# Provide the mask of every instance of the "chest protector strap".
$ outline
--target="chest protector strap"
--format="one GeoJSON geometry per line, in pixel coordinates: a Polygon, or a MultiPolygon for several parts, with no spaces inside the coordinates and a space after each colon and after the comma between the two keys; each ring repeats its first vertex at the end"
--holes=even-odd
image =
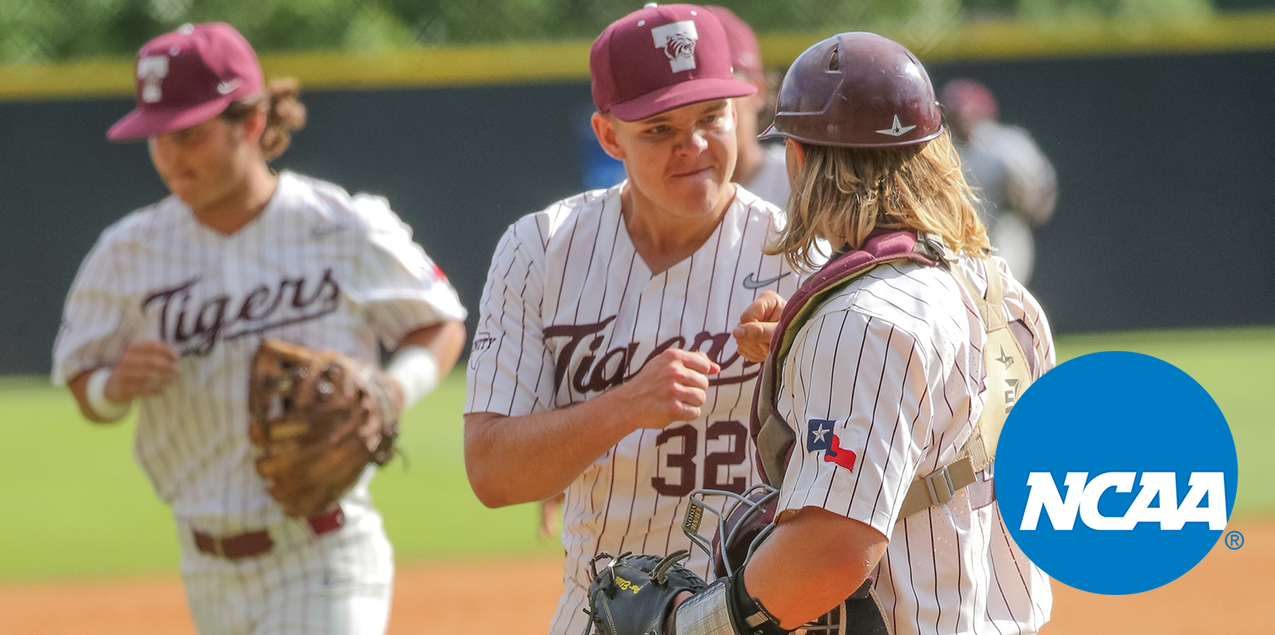
{"type": "Polygon", "coordinates": [[[898,519],[902,519],[933,506],[946,504],[962,489],[978,480],[976,475],[986,469],[994,458],[999,434],[1010,409],[1031,381],[1026,355],[1008,327],[1004,314],[1001,278],[986,258],[979,260],[989,282],[986,294],[980,295],[956,267],[948,266],[943,245],[937,237],[923,236],[920,240],[911,232],[873,234],[861,250],[847,253],[836,258],[799,289],[786,306],[777,329],[754,396],[752,428],[764,480],[775,487],[782,487],[783,475],[795,446],[795,433],[778,414],[775,398],[784,361],[797,334],[819,305],[854,279],[881,264],[905,260],[931,266],[945,266],[951,271],[973,300],[987,337],[983,350],[986,396],[984,407],[978,422],[970,436],[958,451],[955,460],[913,482],[904,498],[898,519]]]}
{"type": "Polygon", "coordinates": [[[847,252],[836,256],[802,285],[788,301],[782,314],[771,343],[771,352],[763,365],[761,377],[755,390],[750,424],[763,480],[774,487],[780,488],[788,461],[794,449],[795,434],[778,413],[775,398],[785,359],[799,331],[823,302],[857,277],[884,263],[909,261],[928,266],[941,264],[941,245],[930,240],[919,240],[913,231],[878,231],[869,235],[862,249],[847,252]]]}
{"type": "Polygon", "coordinates": [[[1001,277],[987,258],[980,261],[988,282],[986,295],[980,296],[966,277],[954,269],[957,280],[963,285],[974,302],[987,337],[982,352],[985,375],[985,395],[984,406],[977,423],[969,437],[958,451],[954,460],[914,482],[910,487],[902,503],[899,519],[905,518],[934,506],[946,504],[963,488],[975,482],[977,474],[987,469],[994,459],[1000,431],[1013,405],[1032,381],[1031,371],[1020,343],[1009,328],[1005,318],[1001,277]]]}

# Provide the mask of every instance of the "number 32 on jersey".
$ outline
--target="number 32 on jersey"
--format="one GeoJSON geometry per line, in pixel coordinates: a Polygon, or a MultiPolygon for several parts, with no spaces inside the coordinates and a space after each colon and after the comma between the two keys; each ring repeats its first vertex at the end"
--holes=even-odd
{"type": "Polygon", "coordinates": [[[689,424],[663,429],[655,440],[660,456],[657,475],[651,478],[651,485],[660,495],[676,497],[688,496],[702,480],[701,488],[723,490],[742,494],[746,488],[747,478],[745,474],[729,478],[732,467],[744,465],[748,462],[747,448],[748,430],[746,425],[738,421],[724,420],[709,423],[705,430],[705,444],[707,451],[703,462],[704,468],[701,476],[695,459],[699,448],[699,430],[689,424]]]}

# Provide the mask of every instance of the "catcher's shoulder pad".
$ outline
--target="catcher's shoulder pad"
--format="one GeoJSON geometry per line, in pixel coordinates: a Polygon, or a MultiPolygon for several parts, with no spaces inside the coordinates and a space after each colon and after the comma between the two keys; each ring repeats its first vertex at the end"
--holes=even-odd
{"type": "Polygon", "coordinates": [[[882,264],[909,261],[925,266],[938,266],[944,264],[949,253],[939,237],[931,234],[917,234],[911,230],[892,230],[879,228],[869,235],[861,248],[836,255],[820,270],[805,281],[788,300],[777,325],[770,352],[762,367],[750,417],[750,428],[763,481],[777,488],[782,488],[784,474],[797,439],[777,408],[777,396],[786,356],[802,328],[815,314],[819,306],[854,280],[882,264]]]}

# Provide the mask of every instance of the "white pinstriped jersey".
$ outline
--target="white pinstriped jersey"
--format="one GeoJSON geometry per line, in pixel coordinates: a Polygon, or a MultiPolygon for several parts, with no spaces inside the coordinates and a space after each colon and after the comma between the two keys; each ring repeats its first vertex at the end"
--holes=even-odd
{"type": "MultiPolygon", "coordinates": [[[[283,171],[275,193],[261,214],[234,234],[226,236],[200,223],[175,195],[133,213],[108,228],[85,259],[66,300],[62,327],[55,346],[52,380],[59,385],[94,367],[113,364],[132,340],[159,339],[180,350],[179,380],[156,397],[140,399],[135,454],[160,498],[170,504],[178,520],[215,535],[227,535],[277,524],[284,517],[254,470],[255,451],[247,439],[247,385],[251,359],[262,337],[275,337],[316,348],[336,350],[366,362],[378,361],[378,339],[391,348],[413,329],[466,316],[454,290],[383,198],[365,195],[352,196],[336,185],[283,171]]],[[[367,486],[371,469],[343,503],[349,517],[368,507],[367,486]]]]}
{"type": "MultiPolygon", "coordinates": [[[[631,243],[621,213],[621,185],[571,197],[512,225],[498,245],[487,280],[469,369],[467,413],[488,412],[514,417],[559,408],[587,400],[638,372],[649,358],[669,347],[704,351],[722,366],[721,374],[711,377],[702,418],[689,423],[633,432],[578,476],[566,492],[563,538],[565,550],[564,591],[550,632],[575,634],[584,630],[588,560],[600,551],[666,554],[692,546],[679,530],[688,492],[701,486],[741,491],[759,481],[747,429],[754,380],[761,367],[740,357],[730,334],[746,306],[766,288],[789,296],[799,282],[780,256],[764,256],[761,249],[779,223],[779,210],[741,188],[714,234],[690,257],[659,274],[651,274],[631,243]]],[[[707,557],[694,550],[687,566],[704,576],[710,571],[707,557]]]]}
{"type": "MultiPolygon", "coordinates": [[[[876,589],[894,635],[963,634],[1003,635],[1035,632],[1048,620],[1052,603],[1048,577],[1025,557],[1010,538],[995,501],[988,473],[945,504],[900,520],[898,511],[911,482],[951,462],[976,425],[984,403],[982,344],[987,339],[973,305],[952,273],[940,268],[907,263],[878,266],[824,302],[800,330],[784,365],[776,398],[778,413],[795,429],[797,440],[780,492],[780,516],[807,506],[822,508],[865,523],[889,538],[888,548],[876,571],[876,589]]],[[[1045,315],[1033,297],[1011,277],[1002,259],[994,258],[1003,281],[1006,315],[1028,358],[1034,380],[1054,365],[1052,339],[1045,315]]],[[[974,261],[961,257],[960,268],[980,293],[986,290],[986,278],[974,261]]]]}

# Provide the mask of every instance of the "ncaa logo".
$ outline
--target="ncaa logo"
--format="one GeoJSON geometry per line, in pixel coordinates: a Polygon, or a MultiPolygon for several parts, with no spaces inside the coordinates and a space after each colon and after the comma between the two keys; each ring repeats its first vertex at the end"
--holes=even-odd
{"type": "Polygon", "coordinates": [[[1129,352],[1105,352],[1082,356],[1056,367],[1031,386],[1013,408],[998,440],[994,485],[1000,511],[1013,540],[1029,559],[1053,578],[1083,591],[1113,595],[1131,594],[1154,589],[1175,580],[1199,563],[1221,537],[1234,505],[1238,475],[1235,445],[1223,415],[1207,392],[1187,374],[1160,359],[1129,352]]]}

